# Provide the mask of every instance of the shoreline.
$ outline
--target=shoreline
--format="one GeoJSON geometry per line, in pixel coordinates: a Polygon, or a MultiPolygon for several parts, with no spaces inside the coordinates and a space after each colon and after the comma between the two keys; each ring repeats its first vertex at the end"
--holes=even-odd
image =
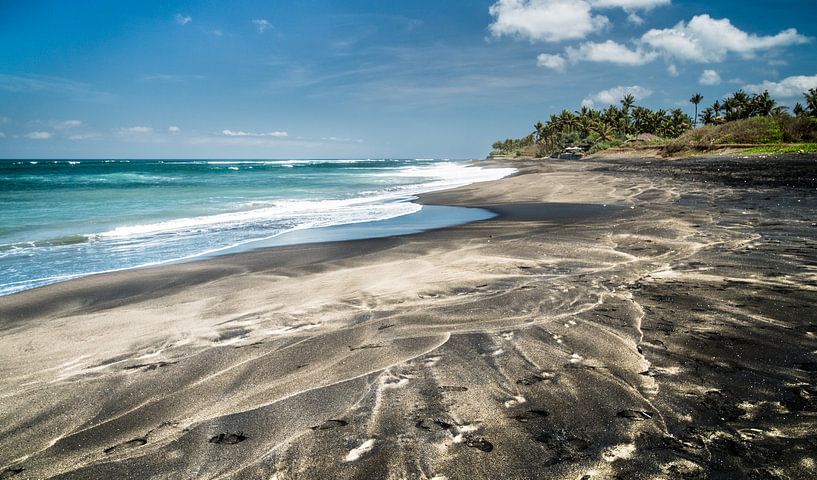
{"type": "Polygon", "coordinates": [[[715,475],[815,474],[809,453],[817,408],[812,353],[817,347],[813,309],[817,277],[802,265],[817,265],[812,217],[817,208],[812,185],[790,183],[817,172],[817,160],[805,157],[783,172],[781,160],[754,159],[752,178],[741,177],[744,160],[719,157],[718,172],[707,168],[714,159],[549,162],[510,161],[519,172],[504,179],[421,195],[421,204],[486,208],[499,214],[493,219],[395,237],[276,247],[181,264],[81,278],[0,298],[0,402],[4,441],[0,443],[0,474],[24,478],[93,478],[132,475],[265,478],[294,476],[355,478],[399,475],[495,478],[715,475]]]}
{"type": "MultiPolygon", "coordinates": [[[[448,224],[453,225],[479,219],[485,216],[481,212],[440,208],[434,212],[421,212],[422,206],[414,201],[418,194],[450,189],[480,181],[488,181],[498,176],[511,174],[514,169],[495,166],[487,169],[478,162],[462,160],[449,161],[438,161],[434,166],[459,169],[458,175],[452,176],[448,173],[438,173],[432,182],[401,187],[396,191],[384,190],[375,196],[361,194],[350,198],[364,205],[399,207],[406,208],[369,212],[369,221],[353,215],[348,218],[334,218],[334,224],[324,225],[303,226],[303,221],[290,225],[274,234],[249,238],[237,237],[227,244],[221,243],[165,252],[165,257],[145,256],[132,260],[94,264],[95,270],[89,271],[68,268],[61,271],[47,271],[49,275],[36,278],[14,277],[17,281],[0,286],[0,297],[39,287],[93,275],[170,265],[213,258],[220,255],[244,252],[254,249],[288,244],[320,241],[320,234],[325,233],[328,241],[337,238],[348,239],[386,236],[420,231],[425,223],[430,228],[440,228],[448,224]],[[394,220],[404,218],[405,229],[394,220]],[[357,236],[343,232],[357,230],[357,236]],[[382,225],[381,232],[375,227],[382,225]]],[[[180,222],[185,218],[166,220],[143,220],[143,224],[117,226],[108,232],[98,233],[78,233],[70,235],[71,243],[94,244],[108,234],[122,230],[139,230],[146,221],[148,226],[180,222]]],[[[260,162],[217,160],[207,160],[193,163],[217,164],[223,166],[248,163],[278,164],[305,163],[327,163],[321,160],[271,160],[260,162]]],[[[25,265],[12,263],[8,266],[10,272],[26,270],[25,265]]],[[[117,246],[99,247],[96,257],[117,246]]],[[[356,160],[332,160],[340,164],[363,162],[356,160]]],[[[138,238],[144,244],[149,244],[152,237],[147,236],[138,238]]],[[[401,176],[402,170],[392,172],[396,178],[401,176]]],[[[195,244],[195,238],[187,238],[188,244],[195,244]]],[[[179,160],[174,163],[189,164],[188,160],[179,160]]],[[[50,159],[41,163],[60,163],[50,159]]],[[[14,245],[24,245],[28,242],[21,241],[14,245]]],[[[91,163],[101,163],[96,160],[86,160],[91,163]]],[[[292,219],[299,218],[296,210],[292,219]]],[[[79,164],[84,160],[69,162],[79,164]]],[[[194,217],[193,220],[210,217],[194,217]]],[[[216,217],[227,214],[212,214],[216,217]]],[[[157,163],[152,159],[147,163],[157,163]]],[[[253,213],[252,209],[243,213],[253,213]]]]}

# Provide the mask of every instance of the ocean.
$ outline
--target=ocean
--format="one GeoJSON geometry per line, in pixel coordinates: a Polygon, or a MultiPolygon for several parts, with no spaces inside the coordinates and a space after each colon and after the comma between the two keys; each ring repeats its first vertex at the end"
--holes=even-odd
{"type": "MultiPolygon", "coordinates": [[[[411,202],[416,194],[506,177],[513,169],[480,167],[464,161],[429,159],[352,159],[336,160],[0,160],[0,296],[89,274],[195,259],[271,244],[269,240],[299,231],[365,223],[376,228],[360,229],[361,235],[376,236],[378,222],[401,217],[409,218],[425,207],[411,202]]],[[[460,223],[485,217],[453,213],[451,208],[445,214],[446,223],[460,223]]],[[[322,238],[314,234],[299,237],[313,240],[322,238]]],[[[394,222],[381,222],[393,231],[394,222]]]]}

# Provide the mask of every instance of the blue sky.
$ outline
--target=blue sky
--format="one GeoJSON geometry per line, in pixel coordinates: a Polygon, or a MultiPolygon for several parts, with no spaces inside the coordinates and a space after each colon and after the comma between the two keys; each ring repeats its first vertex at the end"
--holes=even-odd
{"type": "Polygon", "coordinates": [[[682,107],[692,112],[687,100],[695,91],[704,94],[706,104],[738,88],[767,89],[783,104],[792,105],[806,86],[817,86],[817,34],[813,0],[794,1],[572,0],[329,1],[324,0],[200,2],[18,1],[0,0],[0,158],[172,158],[483,157],[494,140],[527,133],[535,121],[564,108],[576,109],[583,103],[601,106],[631,91],[648,107],[682,107]]]}

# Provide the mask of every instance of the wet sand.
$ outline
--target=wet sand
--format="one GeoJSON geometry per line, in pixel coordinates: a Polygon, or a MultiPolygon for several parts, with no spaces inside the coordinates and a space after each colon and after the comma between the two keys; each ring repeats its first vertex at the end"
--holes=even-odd
{"type": "Polygon", "coordinates": [[[499,214],[493,219],[409,236],[271,248],[198,262],[93,276],[0,298],[0,478],[605,478],[809,478],[817,471],[817,156],[778,157],[514,162],[518,176],[424,196],[423,203],[487,208],[499,214]]]}

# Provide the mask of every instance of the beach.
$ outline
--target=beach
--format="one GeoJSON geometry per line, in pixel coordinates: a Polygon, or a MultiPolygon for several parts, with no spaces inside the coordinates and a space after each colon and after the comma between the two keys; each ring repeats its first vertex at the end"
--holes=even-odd
{"type": "Polygon", "coordinates": [[[494,165],[517,169],[511,177],[420,195],[420,204],[483,208],[495,213],[495,218],[410,235],[267,248],[197,261],[93,275],[0,297],[0,478],[451,478],[807,478],[817,475],[817,196],[817,155],[786,155],[750,157],[728,156],[681,159],[504,160],[494,165]]]}

